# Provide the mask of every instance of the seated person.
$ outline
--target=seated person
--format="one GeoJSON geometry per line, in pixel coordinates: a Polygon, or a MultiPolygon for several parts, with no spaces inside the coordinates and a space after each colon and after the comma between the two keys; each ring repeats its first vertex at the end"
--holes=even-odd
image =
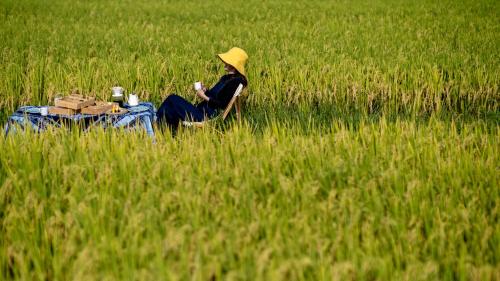
{"type": "Polygon", "coordinates": [[[161,125],[165,124],[175,130],[181,121],[202,121],[206,118],[212,118],[216,116],[219,110],[224,110],[230,101],[240,83],[246,87],[247,83],[244,66],[248,57],[245,51],[239,48],[235,47],[226,52],[218,55],[224,64],[224,68],[227,74],[223,75],[217,83],[211,88],[207,90],[204,86],[195,93],[204,101],[194,105],[177,95],[173,94],[167,97],[160,106],[157,112],[157,122],[161,125]]]}

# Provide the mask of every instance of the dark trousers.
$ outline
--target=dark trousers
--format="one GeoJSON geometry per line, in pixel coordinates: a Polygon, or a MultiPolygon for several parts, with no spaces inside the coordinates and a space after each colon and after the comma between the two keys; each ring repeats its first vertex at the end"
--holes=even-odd
{"type": "Polygon", "coordinates": [[[171,129],[176,129],[181,121],[203,121],[205,117],[210,118],[215,114],[215,110],[209,107],[205,101],[195,106],[181,97],[175,94],[172,94],[165,99],[159,108],[157,112],[157,122],[161,125],[168,125],[171,129]]]}

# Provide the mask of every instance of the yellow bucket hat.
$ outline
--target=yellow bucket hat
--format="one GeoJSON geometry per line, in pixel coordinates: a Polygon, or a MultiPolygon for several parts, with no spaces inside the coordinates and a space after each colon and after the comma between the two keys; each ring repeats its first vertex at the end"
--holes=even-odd
{"type": "Polygon", "coordinates": [[[242,49],[237,47],[234,47],[225,53],[218,54],[218,57],[224,62],[232,66],[241,74],[245,76],[246,76],[245,71],[245,64],[248,58],[248,56],[246,52],[242,49]]]}

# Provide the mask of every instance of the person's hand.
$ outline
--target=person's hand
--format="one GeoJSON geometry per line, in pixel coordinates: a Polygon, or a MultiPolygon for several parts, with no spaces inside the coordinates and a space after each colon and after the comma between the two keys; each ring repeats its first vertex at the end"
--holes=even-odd
{"type": "Polygon", "coordinates": [[[205,95],[206,88],[202,87],[203,88],[197,91],[196,92],[197,96],[206,101],[210,100],[209,99],[209,97],[205,95]]]}

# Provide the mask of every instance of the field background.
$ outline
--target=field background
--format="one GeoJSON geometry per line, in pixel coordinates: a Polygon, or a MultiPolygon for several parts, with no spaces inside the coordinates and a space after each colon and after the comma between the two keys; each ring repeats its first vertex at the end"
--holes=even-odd
{"type": "Polygon", "coordinates": [[[215,55],[237,45],[248,51],[248,95],[242,124],[233,122],[198,131],[184,130],[177,137],[158,133],[154,144],[145,134],[95,130],[85,135],[75,130],[19,134],[0,139],[0,279],[41,280],[433,280],[500,280],[500,144],[499,82],[500,78],[500,1],[44,1],[0,1],[0,124],[20,105],[51,103],[56,93],[69,93],[73,88],[108,100],[111,86],[120,85],[157,105],[172,92],[193,100],[192,82],[200,80],[213,85],[224,70],[215,55]]]}

